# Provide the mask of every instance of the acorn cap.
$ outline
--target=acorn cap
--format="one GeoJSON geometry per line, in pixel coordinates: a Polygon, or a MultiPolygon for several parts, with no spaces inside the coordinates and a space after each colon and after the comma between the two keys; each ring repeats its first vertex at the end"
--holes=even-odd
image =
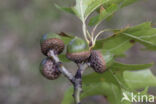
{"type": "Polygon", "coordinates": [[[92,50],[91,53],[89,60],[91,66],[94,70],[95,72],[100,73],[104,72],[106,69],[106,63],[101,52],[96,50],[92,50]]]}
{"type": "Polygon", "coordinates": [[[48,79],[51,80],[57,79],[60,75],[61,73],[57,68],[53,60],[49,58],[44,58],[46,59],[43,59],[40,65],[40,71],[43,76],[48,79]]]}
{"type": "Polygon", "coordinates": [[[80,63],[85,61],[89,58],[90,54],[90,52],[88,44],[83,40],[77,37],[75,37],[67,46],[67,55],[66,53],[67,58],[77,63],[80,63]]]}
{"type": "Polygon", "coordinates": [[[43,54],[47,56],[48,51],[51,50],[55,50],[53,51],[57,54],[61,54],[59,53],[63,52],[64,48],[64,43],[61,39],[59,35],[55,34],[50,33],[52,34],[47,34],[43,35],[42,39],[40,40],[41,46],[41,50],[43,54]]]}

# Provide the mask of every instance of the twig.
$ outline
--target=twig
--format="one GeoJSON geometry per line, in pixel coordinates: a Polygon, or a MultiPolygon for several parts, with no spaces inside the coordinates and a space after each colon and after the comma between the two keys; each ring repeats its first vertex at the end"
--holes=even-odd
{"type": "Polygon", "coordinates": [[[80,95],[82,91],[82,78],[81,69],[78,69],[76,74],[75,77],[74,90],[73,96],[75,101],[75,104],[80,104],[80,95]]]}
{"type": "Polygon", "coordinates": [[[55,51],[51,50],[48,52],[48,57],[52,58],[55,62],[58,68],[64,75],[68,80],[70,80],[74,87],[74,91],[73,95],[75,102],[75,104],[81,104],[80,101],[80,95],[82,91],[82,75],[85,70],[88,66],[90,64],[84,63],[80,64],[76,64],[78,65],[78,69],[74,77],[64,66],[63,66],[58,57],[54,52],[55,51]]]}
{"type": "Polygon", "coordinates": [[[71,81],[73,84],[75,79],[74,77],[62,64],[59,59],[57,55],[56,56],[53,50],[51,50],[48,52],[48,56],[55,60],[55,62],[57,65],[61,73],[62,72],[63,73],[65,77],[71,81]]]}
{"type": "Polygon", "coordinates": [[[82,75],[85,70],[88,66],[86,63],[84,64],[76,64],[78,65],[78,69],[76,74],[75,77],[74,90],[74,94],[73,94],[75,101],[76,104],[81,104],[80,101],[80,95],[82,92],[82,75]]]}

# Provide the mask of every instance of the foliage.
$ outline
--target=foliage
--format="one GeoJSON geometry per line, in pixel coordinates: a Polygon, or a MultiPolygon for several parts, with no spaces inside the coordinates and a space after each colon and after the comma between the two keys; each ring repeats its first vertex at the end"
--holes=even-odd
{"type": "MultiPolygon", "coordinates": [[[[101,95],[106,96],[108,101],[112,104],[131,104],[131,102],[121,102],[122,97],[123,97],[122,93],[124,92],[128,93],[132,92],[137,93],[137,90],[142,88],[148,90],[145,88],[150,87],[156,87],[156,78],[149,69],[152,67],[153,63],[147,64],[125,64],[114,61],[113,62],[106,72],[102,74],[93,73],[85,76],[83,78],[83,89],[84,91],[81,96],[82,99],[88,96],[99,95],[101,95]]],[[[131,27],[126,27],[122,29],[112,29],[113,34],[110,37],[96,41],[94,48],[100,50],[104,53],[108,52],[117,57],[122,55],[137,42],[144,45],[145,49],[152,50],[156,50],[156,28],[152,28],[150,22],[147,22],[131,27]]],[[[64,11],[71,13],[75,15],[82,21],[83,25],[86,20],[90,14],[96,11],[96,16],[92,17],[89,21],[89,25],[92,26],[97,25],[103,21],[105,19],[114,14],[117,10],[134,2],[138,0],[82,0],[76,0],[76,4],[74,7],[68,8],[64,8],[60,7],[57,5],[58,8],[64,11]],[[100,5],[101,7],[102,5],[102,11],[101,9],[100,5]]],[[[72,88],[70,88],[65,94],[62,104],[71,104],[73,101],[71,94],[72,96],[72,88]]],[[[61,58],[64,62],[68,62],[67,61],[62,53],[61,58]]],[[[65,40],[69,40],[71,39],[67,39],[65,40]]]]}

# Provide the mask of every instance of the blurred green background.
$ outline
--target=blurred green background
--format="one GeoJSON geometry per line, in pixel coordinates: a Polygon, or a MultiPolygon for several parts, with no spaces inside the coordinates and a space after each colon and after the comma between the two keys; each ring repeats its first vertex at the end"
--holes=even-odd
{"type": "MultiPolygon", "coordinates": [[[[65,6],[71,6],[74,4],[74,0],[19,0],[0,0],[0,104],[60,104],[63,97],[64,92],[71,84],[62,76],[58,79],[54,81],[50,81],[42,77],[39,72],[39,66],[40,62],[44,57],[40,51],[40,46],[39,42],[42,35],[48,32],[54,32],[58,33],[61,32],[65,32],[82,37],[81,22],[77,18],[72,15],[64,13],[60,11],[55,8],[54,4],[65,6]]],[[[145,21],[152,21],[154,27],[156,27],[156,0],[140,0],[140,1],[117,12],[111,20],[103,22],[103,23],[99,29],[108,27],[115,28],[120,28],[129,25],[133,25],[141,23],[145,21]]],[[[156,53],[147,51],[140,51],[142,46],[138,43],[126,53],[128,57],[124,58],[116,59],[125,63],[144,63],[153,61],[156,62],[156,53]]],[[[95,96],[84,99],[84,104],[104,104],[105,98],[101,96],[95,96]]],[[[66,67],[73,72],[77,68],[73,65],[65,64],[66,67]]],[[[156,88],[151,88],[150,93],[156,95],[156,88]]],[[[152,67],[152,71],[156,76],[156,67],[152,67]]]]}

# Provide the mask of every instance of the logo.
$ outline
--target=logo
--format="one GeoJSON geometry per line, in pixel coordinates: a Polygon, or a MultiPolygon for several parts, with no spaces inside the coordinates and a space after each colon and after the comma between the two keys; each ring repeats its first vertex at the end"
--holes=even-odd
{"type": "Polygon", "coordinates": [[[123,99],[122,97],[121,102],[125,101],[134,102],[154,102],[155,97],[152,95],[144,95],[140,93],[136,94],[133,93],[133,92],[129,94],[126,94],[124,91],[123,94],[123,99]]]}

